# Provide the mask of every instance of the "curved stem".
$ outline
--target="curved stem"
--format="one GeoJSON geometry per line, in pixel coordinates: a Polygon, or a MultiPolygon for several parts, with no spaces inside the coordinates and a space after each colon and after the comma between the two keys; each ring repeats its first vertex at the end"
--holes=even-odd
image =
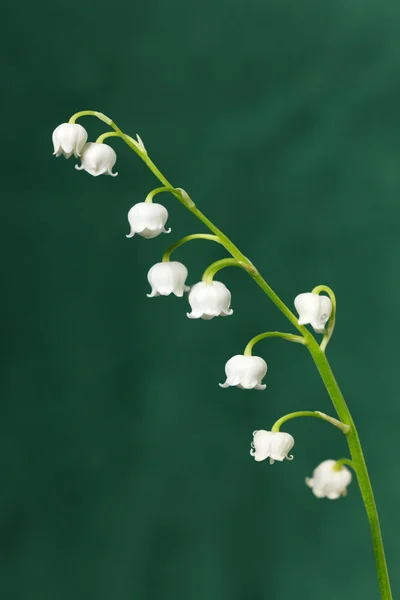
{"type": "Polygon", "coordinates": [[[349,459],[347,458],[343,458],[338,460],[337,460],[335,465],[334,465],[333,469],[337,471],[340,471],[342,466],[345,465],[351,467],[354,471],[355,469],[353,462],[349,459]]]}
{"type": "Polygon", "coordinates": [[[332,336],[335,327],[336,313],[336,298],[334,293],[332,289],[327,286],[323,285],[319,285],[312,290],[312,293],[319,294],[323,291],[327,293],[331,301],[332,305],[332,312],[327,326],[326,331],[320,345],[321,350],[324,352],[332,336]]]}
{"type": "Polygon", "coordinates": [[[112,120],[104,114],[103,113],[91,110],[83,110],[85,111],[80,111],[76,113],[69,119],[69,123],[70,123],[74,124],[78,118],[85,116],[93,116],[111,126],[112,122],[112,120]]]}
{"type": "Polygon", "coordinates": [[[188,208],[195,205],[187,193],[182,188],[166,187],[160,187],[151,191],[147,196],[145,200],[146,203],[151,203],[154,196],[160,193],[168,192],[176,196],[178,192],[178,194],[182,203],[188,208]]]}
{"type": "MultiPolygon", "coordinates": [[[[334,376],[324,352],[328,339],[323,347],[319,346],[312,334],[305,327],[298,324],[297,318],[263,278],[251,262],[228,237],[209,220],[194,204],[190,206],[185,202],[182,191],[175,187],[176,192],[172,192],[190,211],[195,216],[219,238],[221,243],[238,263],[245,268],[254,280],[283,314],[304,337],[308,348],[333,403],[340,420],[343,424],[351,427],[346,437],[359,484],[360,489],[370,525],[377,568],[379,585],[382,600],[392,600],[390,585],[378,515],[371,484],[357,431],[349,410],[334,376]]],[[[128,135],[124,134],[115,123],[104,114],[93,111],[82,111],[72,116],[69,122],[74,123],[77,118],[87,115],[95,116],[109,125],[118,133],[125,142],[143,161],[164,186],[174,188],[151,160],[144,149],[128,135]]],[[[325,291],[329,290],[324,285],[325,291]]]]}
{"type": "Polygon", "coordinates": [[[212,283],[214,277],[218,271],[224,268],[229,267],[238,267],[246,269],[244,263],[239,262],[235,259],[231,258],[225,258],[227,259],[222,259],[215,262],[210,265],[205,271],[202,277],[202,281],[208,283],[212,283]]]}
{"type": "Polygon", "coordinates": [[[161,262],[168,262],[173,251],[185,243],[192,240],[197,239],[203,239],[218,242],[216,243],[221,243],[218,237],[214,235],[208,234],[193,234],[186,236],[170,246],[164,254],[161,262]]]}
{"type": "Polygon", "coordinates": [[[289,420],[296,418],[303,417],[312,417],[321,419],[331,423],[338,428],[347,435],[349,427],[336,419],[325,414],[319,411],[297,411],[286,415],[277,420],[272,427],[271,431],[275,432],[279,431],[282,424],[289,420]]]}
{"type": "Polygon", "coordinates": [[[252,356],[252,350],[255,344],[262,340],[266,338],[274,337],[278,337],[292,342],[304,344],[306,343],[304,337],[298,336],[291,334],[279,332],[266,332],[258,335],[251,339],[247,345],[244,352],[244,356],[252,356]]]}
{"type": "Polygon", "coordinates": [[[103,143],[103,141],[109,137],[120,137],[120,135],[116,132],[107,132],[102,134],[96,139],[95,143],[99,143],[99,144],[103,143]]]}

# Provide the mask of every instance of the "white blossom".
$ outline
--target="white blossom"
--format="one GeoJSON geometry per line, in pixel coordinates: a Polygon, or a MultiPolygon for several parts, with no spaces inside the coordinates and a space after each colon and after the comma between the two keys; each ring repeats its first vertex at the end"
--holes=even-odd
{"type": "Polygon", "coordinates": [[[187,313],[187,316],[192,319],[196,319],[201,318],[205,320],[209,320],[217,316],[229,316],[234,312],[230,307],[231,293],[222,282],[217,281],[207,282],[201,281],[193,286],[190,291],[188,298],[192,311],[191,313],[187,313]]]}
{"type": "Polygon", "coordinates": [[[312,478],[306,478],[306,485],[311,488],[315,496],[319,498],[338,499],[338,498],[347,494],[347,487],[350,483],[352,479],[352,475],[349,469],[342,465],[340,466],[340,470],[335,470],[335,466],[337,461],[333,460],[324,461],[314,469],[312,478]]]}
{"type": "Polygon", "coordinates": [[[162,233],[170,233],[171,229],[165,230],[165,224],[168,218],[168,212],[164,206],[153,202],[142,202],[134,205],[128,212],[128,220],[130,225],[131,231],[126,237],[131,239],[136,233],[147,239],[151,239],[156,237],[162,233]]]}
{"type": "Polygon", "coordinates": [[[159,262],[152,266],[148,273],[147,277],[152,289],[151,293],[146,295],[149,297],[162,296],[167,296],[172,293],[178,297],[182,297],[185,292],[189,291],[190,287],[185,284],[188,273],[187,268],[182,263],[174,261],[169,262],[159,262]]]}
{"type": "Polygon", "coordinates": [[[297,295],[294,301],[295,308],[299,314],[298,325],[304,325],[311,324],[314,329],[317,333],[323,333],[324,331],[325,325],[332,313],[332,303],[329,297],[324,295],[320,295],[313,293],[304,293],[297,295]]]}
{"type": "Polygon", "coordinates": [[[273,464],[275,460],[282,461],[285,459],[292,460],[293,456],[289,454],[295,442],[294,438],[289,434],[284,432],[275,432],[263,430],[257,430],[253,432],[252,448],[249,453],[254,457],[256,461],[262,461],[270,457],[270,464],[273,464]]]}
{"type": "Polygon", "coordinates": [[[232,386],[236,386],[242,389],[249,389],[264,390],[267,386],[261,382],[267,371],[267,365],[263,358],[256,356],[235,355],[227,361],[225,367],[226,379],[225,383],[219,385],[224,388],[232,386]]]}
{"type": "Polygon", "coordinates": [[[76,170],[84,170],[93,176],[98,176],[104,174],[110,175],[114,177],[118,175],[118,173],[112,173],[112,169],[115,164],[117,157],[114,149],[110,146],[104,143],[89,142],[84,145],[81,155],[81,165],[75,165],[76,170]]]}
{"type": "Polygon", "coordinates": [[[85,129],[80,124],[70,123],[64,123],[60,125],[53,131],[52,138],[54,149],[54,155],[59,156],[63,155],[68,159],[73,153],[76,158],[80,157],[83,148],[87,140],[88,135],[85,129]]]}

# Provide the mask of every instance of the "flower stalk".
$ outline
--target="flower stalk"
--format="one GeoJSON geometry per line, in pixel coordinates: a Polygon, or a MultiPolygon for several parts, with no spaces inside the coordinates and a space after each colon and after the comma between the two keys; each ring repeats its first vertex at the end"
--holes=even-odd
{"type": "Polygon", "coordinates": [[[221,243],[218,237],[214,235],[210,234],[191,234],[182,238],[175,243],[170,246],[164,254],[162,258],[162,262],[169,262],[172,252],[179,247],[189,241],[197,239],[203,239],[218,242],[216,243],[221,243]]]}
{"type": "MultiPolygon", "coordinates": [[[[275,423],[275,435],[283,421],[296,416],[310,416],[327,420],[337,426],[345,433],[351,456],[351,466],[355,470],[370,526],[379,582],[380,591],[382,600],[392,600],[391,590],[378,514],[371,484],[358,433],[350,412],[325,354],[326,347],[332,335],[334,327],[336,303],[332,290],[324,286],[319,286],[312,291],[316,294],[324,290],[332,300],[333,314],[320,346],[307,327],[298,324],[298,319],[273,290],[254,266],[232,241],[203,214],[181,188],[174,188],[150,159],[140,139],[138,142],[126,134],[108,117],[102,113],[87,110],[77,113],[71,117],[69,123],[74,124],[81,116],[94,116],[108,124],[123,141],[139,156],[158,179],[173,195],[214,234],[229,253],[233,259],[224,259],[215,263],[205,272],[203,279],[210,280],[217,271],[225,266],[242,266],[270,299],[300,333],[303,339],[302,343],[307,347],[334,406],[339,420],[333,418],[318,412],[305,411],[288,415],[275,423]],[[215,270],[217,263],[221,265],[215,270]]],[[[269,337],[266,333],[251,340],[250,344],[255,343],[264,337],[269,337]]],[[[292,341],[300,341],[288,338],[288,334],[279,334],[275,331],[275,337],[284,337],[292,341]]],[[[251,356],[251,346],[248,345],[249,351],[251,356]]],[[[104,134],[100,137],[105,140],[104,134]]]]}

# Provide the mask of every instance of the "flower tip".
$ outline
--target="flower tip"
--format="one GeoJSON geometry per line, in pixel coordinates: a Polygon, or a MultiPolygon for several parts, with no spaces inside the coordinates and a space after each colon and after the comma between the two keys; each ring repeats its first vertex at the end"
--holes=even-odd
{"type": "Polygon", "coordinates": [[[135,233],[136,232],[132,231],[130,233],[126,235],[126,238],[130,238],[134,237],[135,233]]]}
{"type": "Polygon", "coordinates": [[[79,171],[82,171],[83,170],[83,166],[77,165],[75,165],[75,169],[79,171]]]}
{"type": "Polygon", "coordinates": [[[118,172],[115,173],[109,172],[109,176],[110,174],[113,178],[114,177],[118,176],[118,172]]]}

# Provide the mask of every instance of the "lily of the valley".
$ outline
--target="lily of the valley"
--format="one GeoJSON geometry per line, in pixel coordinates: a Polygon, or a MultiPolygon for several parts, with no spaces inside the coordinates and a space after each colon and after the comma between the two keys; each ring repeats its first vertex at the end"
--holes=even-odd
{"type": "Polygon", "coordinates": [[[187,313],[187,316],[192,319],[196,319],[201,318],[205,320],[209,320],[218,316],[229,316],[234,312],[230,307],[231,293],[222,282],[215,281],[209,282],[205,282],[201,281],[193,286],[190,291],[188,298],[192,311],[191,313],[187,313]]]}
{"type": "Polygon", "coordinates": [[[148,273],[147,277],[152,289],[150,294],[147,294],[148,297],[163,296],[167,296],[172,293],[178,297],[182,297],[185,292],[189,291],[190,287],[185,284],[188,273],[187,268],[182,263],[174,261],[169,262],[160,262],[152,266],[148,273]]]}
{"type": "Polygon", "coordinates": [[[235,386],[242,389],[249,389],[264,390],[267,386],[261,382],[267,371],[267,364],[261,357],[253,356],[235,355],[227,361],[225,366],[226,378],[225,383],[219,385],[224,388],[235,386]]]}
{"type": "Polygon", "coordinates": [[[98,176],[104,174],[110,175],[114,177],[118,175],[118,173],[113,173],[112,169],[115,164],[117,157],[115,152],[112,147],[104,143],[90,142],[84,145],[81,154],[81,165],[75,165],[76,170],[84,170],[93,176],[98,176]]]}
{"type": "Polygon", "coordinates": [[[171,229],[165,230],[165,224],[168,218],[168,212],[164,206],[156,203],[142,202],[134,205],[128,212],[128,220],[130,225],[131,231],[126,237],[131,239],[136,233],[147,239],[151,239],[156,237],[162,233],[170,233],[171,229]]]}
{"type": "Polygon", "coordinates": [[[262,461],[270,457],[270,464],[273,464],[275,460],[282,461],[285,459],[292,460],[293,456],[289,454],[295,442],[294,438],[289,434],[284,432],[275,432],[263,430],[257,430],[253,432],[253,441],[251,445],[252,447],[250,453],[256,461],[262,461]]]}
{"type": "Polygon", "coordinates": [[[350,483],[352,479],[352,475],[349,469],[342,465],[341,465],[339,470],[334,468],[338,461],[332,460],[324,461],[314,469],[312,478],[306,478],[306,484],[310,487],[317,498],[321,498],[336,499],[347,494],[347,487],[350,483]]]}
{"type": "Polygon", "coordinates": [[[329,297],[324,295],[320,295],[313,293],[304,293],[297,295],[294,301],[295,308],[299,314],[298,325],[304,325],[311,324],[314,330],[318,333],[323,333],[325,326],[331,315],[332,311],[332,303],[329,297]]]}
{"type": "Polygon", "coordinates": [[[85,129],[80,124],[64,123],[60,125],[53,131],[52,138],[54,149],[54,155],[59,156],[63,155],[68,159],[73,153],[76,158],[80,157],[83,148],[87,140],[88,135],[85,129]]]}

